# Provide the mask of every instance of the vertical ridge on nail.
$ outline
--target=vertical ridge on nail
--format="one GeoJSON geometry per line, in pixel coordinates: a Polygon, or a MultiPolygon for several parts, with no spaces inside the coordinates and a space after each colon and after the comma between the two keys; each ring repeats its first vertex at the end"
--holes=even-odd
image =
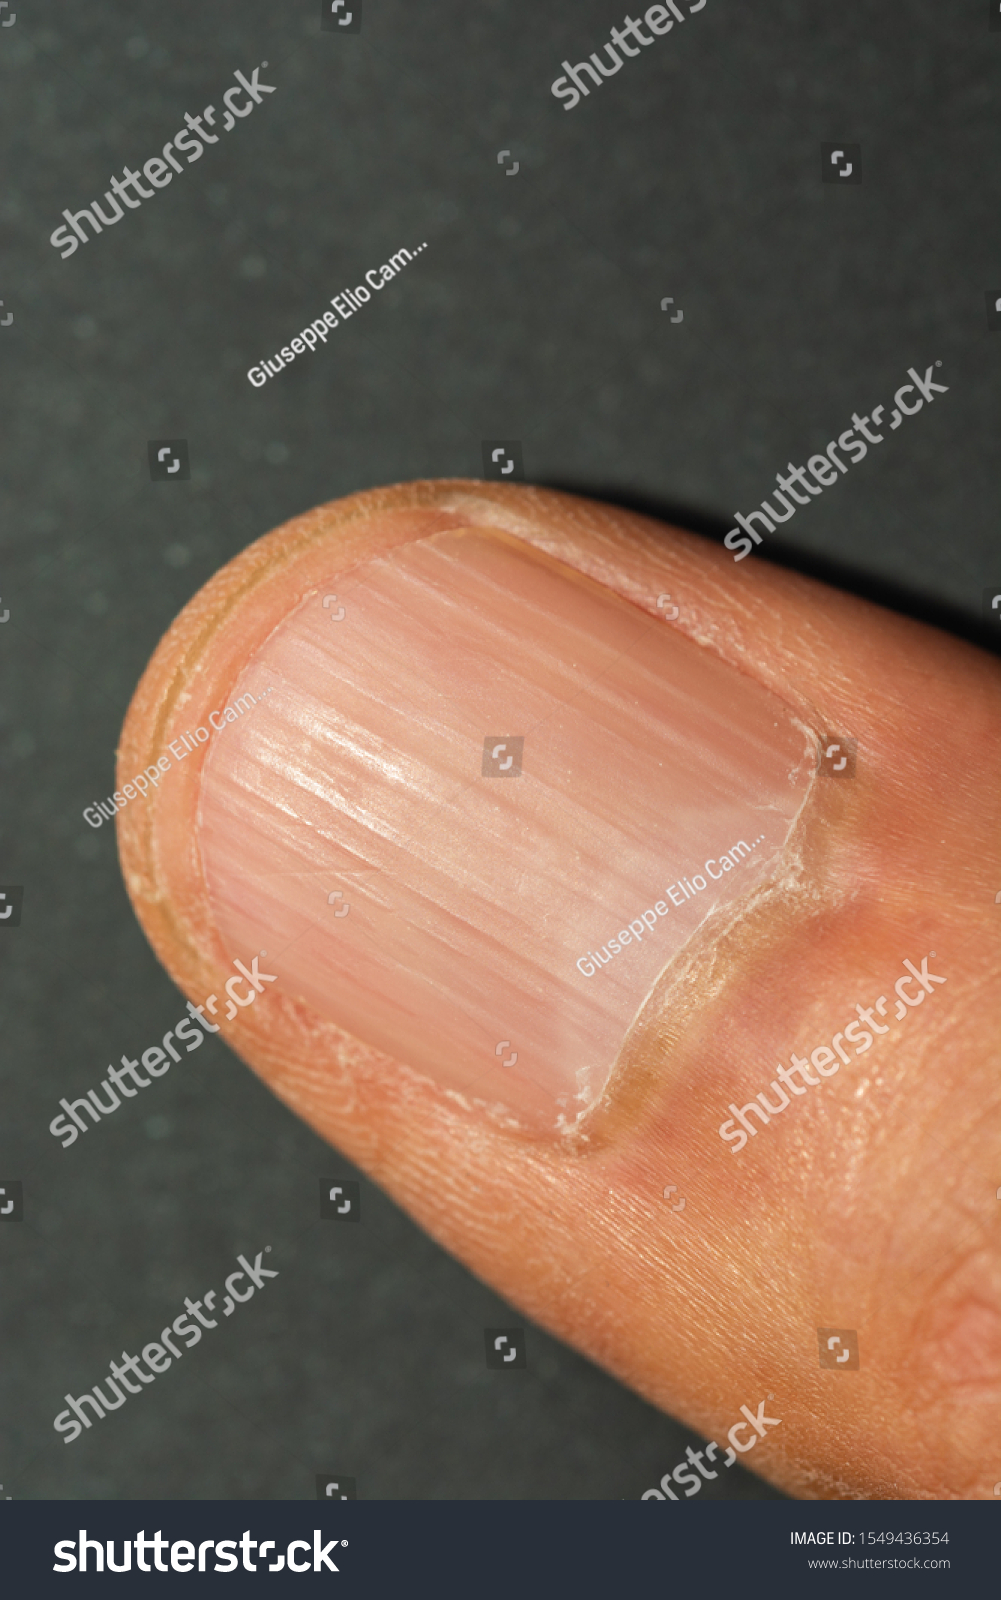
{"type": "Polygon", "coordinates": [[[591,580],[498,531],[459,530],[414,540],[354,571],[344,619],[333,624],[318,595],[305,599],[244,667],[237,691],[269,696],[217,740],[205,764],[198,827],[203,862],[220,933],[234,946],[276,949],[285,987],[359,1037],[472,1099],[500,1103],[535,1128],[570,1125],[600,1095],[630,1022],[664,966],[715,906],[751,888],[774,861],[805,795],[812,768],[804,737],[787,708],[768,691],[591,580]],[[638,920],[643,928],[609,954],[609,941],[638,920]],[[326,897],[335,890],[350,909],[335,921],[326,897]],[[518,1062],[505,1069],[495,1052],[507,1040],[518,1062]],[[724,870],[718,858],[740,841],[747,847],[724,870]],[[588,973],[588,950],[610,955],[588,973]]]}

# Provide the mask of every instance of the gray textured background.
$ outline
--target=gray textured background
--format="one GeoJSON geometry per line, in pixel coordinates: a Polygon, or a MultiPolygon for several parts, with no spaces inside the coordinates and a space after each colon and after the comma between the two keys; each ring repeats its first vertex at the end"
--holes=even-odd
{"type": "MultiPolygon", "coordinates": [[[[2,1226],[2,1494],[32,1497],[311,1498],[314,1472],[353,1473],[363,1497],[634,1498],[677,1461],[691,1435],[534,1328],[526,1374],[484,1370],[482,1326],[521,1320],[443,1254],[367,1182],[359,1229],[316,1220],[317,1176],[353,1174],[215,1040],[65,1152],[46,1130],[61,1095],[82,1095],[123,1052],[138,1054],[174,1023],[183,1003],[139,933],[120,880],[111,827],[90,831],[81,808],[113,787],[113,750],[128,698],[160,634],[216,567],[288,516],[348,491],[420,476],[479,475],[481,438],[519,436],[529,477],[664,512],[715,538],[767,493],[778,468],[805,457],[937,358],[949,389],[768,543],[766,554],[982,640],[981,589],[1001,578],[996,526],[998,402],[983,292],[1001,281],[993,96],[1001,34],[988,33],[986,0],[713,1],[567,114],[548,92],[563,57],[582,60],[624,16],[616,0],[367,1],[360,35],[321,34],[316,2],[11,0],[17,23],[0,31],[3,149],[2,365],[0,631],[1,880],[26,885],[22,927],[2,930],[0,1176],[24,1180],[26,1221],[2,1226]],[[63,1396],[98,1382],[119,1350],[146,1344],[181,1307],[267,1244],[281,1275],[153,1387],[67,1448],[51,1428],[63,1396]],[[180,123],[265,59],[277,92],[160,194],[64,262],[47,241],[65,205],[76,210],[159,150],[180,123]],[[243,375],[372,266],[427,239],[429,249],[319,351],[255,392],[243,375]],[[146,439],[177,435],[190,441],[190,482],[150,483],[146,439]],[[863,185],[821,186],[819,143],[862,141],[863,185]],[[668,293],[685,312],[676,326],[658,308],[668,293]],[[510,180],[495,159],[505,147],[521,165],[510,180]]],[[[773,1492],[737,1467],[703,1496],[767,1496],[773,1492]]]]}

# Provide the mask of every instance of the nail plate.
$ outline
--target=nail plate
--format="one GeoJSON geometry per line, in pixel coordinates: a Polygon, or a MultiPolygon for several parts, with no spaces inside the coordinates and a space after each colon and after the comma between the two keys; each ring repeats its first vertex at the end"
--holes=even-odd
{"type": "Polygon", "coordinates": [[[321,589],[305,598],[246,664],[231,698],[251,693],[257,704],[214,741],[206,760],[198,812],[198,840],[217,927],[234,956],[265,947],[283,988],[359,1038],[467,1099],[504,1108],[527,1128],[555,1131],[571,1127],[594,1105],[607,1082],[624,1038],[661,972],[713,910],[745,894],[772,871],[814,775],[814,744],[783,703],[761,685],[591,580],[504,533],[470,529],[438,533],[398,547],[333,582],[345,612],[335,625],[321,589]]]}

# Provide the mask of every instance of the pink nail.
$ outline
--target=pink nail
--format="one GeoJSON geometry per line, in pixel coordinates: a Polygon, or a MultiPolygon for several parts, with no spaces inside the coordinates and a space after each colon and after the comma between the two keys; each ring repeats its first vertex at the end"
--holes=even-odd
{"type": "Polygon", "coordinates": [[[771,692],[603,587],[505,534],[464,529],[406,543],[354,570],[347,618],[334,628],[319,590],[284,620],[250,660],[230,698],[252,693],[259,702],[212,743],[206,760],[199,809],[199,840],[217,926],[234,956],[267,946],[279,986],[351,1033],[468,1100],[506,1108],[529,1128],[553,1130],[572,1127],[602,1094],[627,1031],[663,970],[712,910],[745,895],[772,871],[814,775],[814,741],[771,692]]]}

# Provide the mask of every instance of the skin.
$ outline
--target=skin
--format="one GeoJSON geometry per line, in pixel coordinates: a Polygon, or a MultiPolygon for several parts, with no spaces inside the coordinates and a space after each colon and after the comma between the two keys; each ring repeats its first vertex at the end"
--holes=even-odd
{"type": "MultiPolygon", "coordinates": [[[[523,1312],[703,1435],[723,1441],[744,1404],[782,1419],[743,1462],[790,1494],[807,1499],[989,1499],[1001,1474],[1001,1273],[997,1245],[1001,1172],[997,1012],[1001,675],[992,657],[915,622],[622,511],[524,486],[432,481],[354,496],[302,516],[244,551],[197,595],[162,641],[133,699],[120,742],[118,786],[225,701],[249,653],[309,589],[343,592],[353,565],[389,545],[449,526],[497,524],[600,581],[656,618],[662,593],[680,608],[674,627],[775,691],[816,731],[843,730],[858,739],[858,773],[850,783],[817,777],[775,883],[722,939],[692,943],[663,978],[626,1043],[604,1100],[575,1140],[534,1139],[480,1115],[275,990],[224,1027],[228,1042],[288,1105],[359,1165],[445,1247],[523,1312]],[[893,1033],[820,1087],[811,1089],[735,1156],[716,1133],[730,1101],[743,1106],[796,1054],[808,1055],[883,993],[893,1033]],[[948,979],[897,1027],[894,980],[934,950],[928,966],[948,979]],[[856,1328],[862,1365],[855,1373],[819,1369],[817,1328],[856,1328]],[[668,1183],[687,1201],[680,1214],[662,1196],[668,1183]]],[[[118,814],[122,869],[139,918],[164,965],[194,1003],[222,990],[231,967],[212,922],[195,844],[200,748],[146,802],[118,814]]]]}

